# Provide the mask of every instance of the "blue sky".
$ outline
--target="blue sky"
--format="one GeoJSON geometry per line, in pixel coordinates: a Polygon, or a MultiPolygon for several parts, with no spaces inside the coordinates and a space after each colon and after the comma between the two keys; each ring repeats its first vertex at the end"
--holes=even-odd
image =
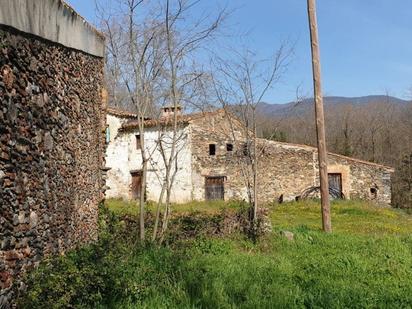
{"type": "MultiPolygon", "coordinates": [[[[412,87],[412,0],[317,0],[323,81],[324,95],[357,96],[388,93],[401,98],[407,98],[408,89],[412,87]]],[[[294,55],[290,67],[280,83],[266,96],[265,101],[272,103],[283,103],[294,100],[297,86],[301,86],[303,94],[312,95],[310,51],[308,26],[305,0],[205,0],[209,5],[226,6],[235,9],[228,23],[242,31],[250,31],[248,43],[260,52],[262,56],[267,56],[276,49],[280,41],[288,40],[296,42],[294,55]]],[[[95,21],[94,0],[67,0],[80,14],[93,23],[95,21]]]]}

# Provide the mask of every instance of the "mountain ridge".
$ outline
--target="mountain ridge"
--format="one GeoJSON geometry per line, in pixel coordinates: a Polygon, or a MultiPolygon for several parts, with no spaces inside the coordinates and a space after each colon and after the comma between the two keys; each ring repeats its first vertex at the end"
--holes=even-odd
{"type": "MultiPolygon", "coordinates": [[[[338,105],[346,105],[350,104],[355,105],[363,105],[372,103],[383,102],[395,105],[404,105],[412,103],[410,101],[391,96],[383,95],[370,95],[366,96],[355,97],[333,96],[324,96],[324,104],[326,108],[331,106],[338,105]]],[[[308,98],[298,102],[278,103],[272,103],[262,102],[258,104],[258,112],[267,116],[275,116],[281,114],[298,113],[306,111],[313,106],[313,98],[308,98]]]]}

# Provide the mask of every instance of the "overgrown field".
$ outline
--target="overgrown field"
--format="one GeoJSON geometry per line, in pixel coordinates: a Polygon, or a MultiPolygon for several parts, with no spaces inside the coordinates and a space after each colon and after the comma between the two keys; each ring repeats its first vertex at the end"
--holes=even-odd
{"type": "Polygon", "coordinates": [[[269,206],[273,231],[254,244],[239,234],[209,236],[203,232],[210,222],[216,222],[223,211],[237,211],[237,203],[190,204],[174,207],[174,212],[190,218],[194,217],[203,219],[180,221],[174,231],[192,229],[198,232],[190,237],[172,237],[168,245],[161,247],[151,245],[141,246],[136,243],[137,230],[121,218],[137,216],[136,205],[114,200],[107,203],[109,210],[102,208],[101,239],[98,243],[46,262],[36,271],[30,273],[27,295],[19,301],[24,308],[273,308],[412,308],[412,216],[397,210],[376,207],[360,202],[337,202],[332,205],[334,233],[328,236],[320,231],[320,211],[318,203],[314,201],[269,206]],[[293,231],[295,240],[290,241],[281,235],[284,230],[293,231]]]}

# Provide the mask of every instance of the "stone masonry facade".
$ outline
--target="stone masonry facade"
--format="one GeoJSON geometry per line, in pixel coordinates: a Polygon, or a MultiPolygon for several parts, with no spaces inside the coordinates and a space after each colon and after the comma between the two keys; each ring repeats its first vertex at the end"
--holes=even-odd
{"type": "Polygon", "coordinates": [[[87,243],[97,238],[98,204],[104,197],[104,181],[103,176],[105,137],[105,111],[103,95],[103,58],[49,41],[37,36],[23,32],[5,25],[0,25],[0,238],[0,307],[7,307],[23,284],[18,280],[24,272],[36,266],[43,257],[63,253],[79,244],[87,243]]]}
{"type": "MultiPolygon", "coordinates": [[[[246,174],[251,171],[250,157],[245,154],[245,149],[250,148],[245,141],[246,131],[239,120],[222,110],[217,111],[181,116],[179,125],[187,132],[187,150],[178,159],[181,174],[174,185],[173,202],[179,203],[194,200],[205,200],[207,196],[207,179],[218,180],[223,186],[223,199],[248,200],[247,182],[253,180],[246,174]],[[209,152],[212,147],[215,153],[209,152]]],[[[319,187],[317,149],[310,146],[276,142],[257,138],[258,160],[258,199],[260,203],[267,203],[300,199],[309,190],[319,187]]],[[[391,201],[391,178],[392,168],[331,153],[328,156],[328,173],[339,176],[341,184],[341,192],[345,198],[371,200],[381,205],[389,205],[391,201]]],[[[123,130],[113,138],[107,158],[107,166],[115,167],[110,171],[108,184],[111,188],[108,197],[131,198],[129,191],[131,180],[122,176],[140,168],[141,164],[135,160],[140,154],[135,148],[134,136],[138,133],[135,128],[126,121],[122,125],[123,130]]],[[[145,143],[155,145],[158,127],[149,121],[146,125],[151,125],[146,134],[145,143]]],[[[148,193],[156,192],[154,183],[148,181],[148,193]]],[[[149,199],[157,200],[157,195],[148,194],[149,199]]],[[[319,194],[315,189],[313,198],[319,194]]],[[[160,172],[159,168],[152,171],[160,172]]]]}
{"type": "MultiPolygon", "coordinates": [[[[225,113],[221,113],[194,121],[191,125],[192,157],[192,171],[194,199],[201,200],[205,199],[205,177],[224,177],[224,199],[247,199],[246,181],[245,170],[250,169],[250,165],[244,151],[247,146],[244,139],[245,131],[234,118],[230,120],[225,113]],[[216,154],[211,156],[208,149],[211,144],[216,144],[216,154]],[[226,147],[231,144],[231,151],[226,147]]],[[[276,202],[280,200],[287,201],[299,199],[305,190],[319,185],[317,149],[310,146],[276,142],[263,139],[257,139],[258,157],[258,200],[262,203],[276,202]]],[[[342,193],[346,199],[355,199],[372,200],[381,205],[389,205],[391,201],[391,180],[392,168],[335,154],[329,153],[328,158],[328,173],[339,174],[342,181],[342,193]]]]}
{"type": "MultiPolygon", "coordinates": [[[[263,201],[268,202],[278,199],[282,195],[285,200],[290,200],[299,199],[304,191],[309,188],[319,186],[318,160],[317,149],[309,146],[274,142],[259,139],[259,143],[263,149],[263,153],[259,159],[259,192],[263,201]]],[[[328,174],[341,174],[343,195],[347,199],[353,199],[372,200],[379,204],[391,204],[391,183],[390,178],[393,170],[387,167],[330,153],[328,155],[328,174]],[[371,189],[377,190],[375,194],[371,194],[371,189]]]]}

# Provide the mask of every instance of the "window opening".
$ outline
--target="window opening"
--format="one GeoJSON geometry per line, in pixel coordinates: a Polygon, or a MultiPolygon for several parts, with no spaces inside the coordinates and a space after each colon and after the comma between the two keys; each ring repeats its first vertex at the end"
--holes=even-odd
{"type": "Polygon", "coordinates": [[[140,140],[141,142],[141,138],[140,134],[136,135],[135,134],[136,142],[136,148],[137,150],[141,149],[141,145],[140,140]]]}
{"type": "Polygon", "coordinates": [[[209,155],[213,155],[212,156],[216,155],[216,144],[209,144],[209,155]]]}

